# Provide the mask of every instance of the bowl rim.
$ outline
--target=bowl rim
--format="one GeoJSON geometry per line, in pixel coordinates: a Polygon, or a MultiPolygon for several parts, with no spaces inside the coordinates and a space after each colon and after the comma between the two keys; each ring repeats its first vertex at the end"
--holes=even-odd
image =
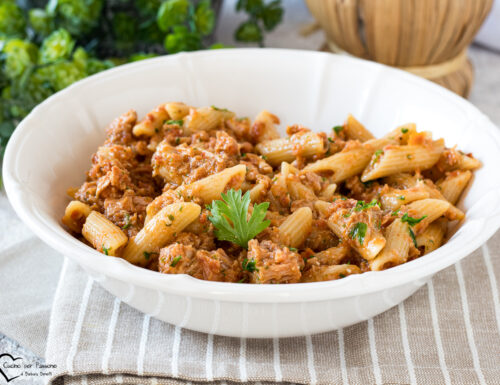
{"type": "MultiPolygon", "coordinates": [[[[98,280],[105,280],[107,276],[135,285],[163,292],[198,298],[236,302],[263,303],[318,301],[352,297],[389,289],[416,281],[421,284],[422,280],[460,260],[478,248],[492,236],[500,226],[500,214],[464,222],[457,234],[468,225],[471,234],[462,234],[470,240],[458,246],[451,241],[430,254],[387,270],[353,275],[340,280],[282,285],[268,284],[257,285],[216,282],[200,280],[187,275],[168,275],[138,267],[120,258],[106,256],[81,242],[65,231],[64,235],[48,226],[32,206],[28,192],[24,190],[16,174],[15,166],[18,156],[16,149],[30,137],[29,132],[35,129],[37,120],[47,107],[62,100],[70,93],[77,93],[87,86],[100,81],[104,77],[120,76],[132,69],[160,65],[166,61],[187,57],[194,60],[199,57],[218,55],[225,59],[247,52],[254,56],[281,55],[312,57],[322,56],[350,62],[357,66],[375,67],[407,82],[419,83],[425,87],[425,92],[433,92],[445,99],[450,99],[466,111],[471,120],[478,122],[477,128],[482,134],[490,136],[494,141],[500,154],[500,131],[488,118],[469,102],[444,88],[409,73],[367,60],[322,52],[274,48],[236,48],[211,51],[202,51],[164,56],[118,66],[79,81],[50,97],[34,108],[26,118],[18,125],[7,146],[3,163],[4,183],[8,198],[19,217],[35,234],[50,246],[80,264],[98,280]]],[[[500,207],[500,182],[494,189],[485,193],[500,207]]],[[[473,204],[468,211],[481,204],[484,197],[473,204]]]]}

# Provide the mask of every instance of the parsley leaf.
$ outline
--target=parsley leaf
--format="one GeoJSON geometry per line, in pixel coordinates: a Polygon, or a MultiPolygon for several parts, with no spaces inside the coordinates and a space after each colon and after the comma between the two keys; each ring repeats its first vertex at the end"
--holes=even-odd
{"type": "Polygon", "coordinates": [[[409,129],[408,131],[408,128],[401,128],[401,132],[404,134],[408,133],[409,129]]]}
{"type": "Polygon", "coordinates": [[[213,105],[210,107],[214,110],[224,112],[228,112],[228,109],[226,108],[220,108],[213,105]]]}
{"type": "Polygon", "coordinates": [[[360,245],[364,245],[363,244],[367,229],[367,224],[363,222],[357,222],[352,228],[350,231],[349,235],[351,239],[355,240],[357,237],[360,244],[360,245]]]}
{"type": "Polygon", "coordinates": [[[128,229],[131,225],[130,218],[130,216],[127,212],[125,215],[125,219],[126,223],[122,226],[123,231],[124,230],[128,229]]]}
{"type": "Polygon", "coordinates": [[[415,235],[411,227],[408,227],[409,233],[410,236],[414,244],[415,248],[419,248],[418,247],[415,235]]]}
{"type": "Polygon", "coordinates": [[[165,123],[165,124],[170,125],[177,125],[181,126],[183,125],[183,121],[182,119],[180,120],[167,120],[165,123]]]}
{"type": "Polygon", "coordinates": [[[379,205],[379,202],[375,199],[373,199],[370,203],[366,203],[363,201],[357,201],[354,211],[357,212],[368,209],[375,206],[379,205]]]}
{"type": "Polygon", "coordinates": [[[383,150],[379,149],[374,152],[374,154],[375,156],[372,163],[374,164],[377,163],[380,157],[384,152],[383,150]]]}
{"type": "Polygon", "coordinates": [[[258,271],[258,269],[256,266],[256,262],[253,258],[249,260],[246,257],[242,262],[242,269],[252,273],[253,272],[258,271]]]}
{"type": "Polygon", "coordinates": [[[407,215],[409,214],[405,213],[401,218],[401,221],[404,222],[408,223],[411,226],[413,226],[419,223],[428,216],[426,215],[425,215],[420,218],[415,218],[407,215]]]}
{"type": "Polygon", "coordinates": [[[241,190],[230,189],[226,194],[221,194],[222,200],[214,200],[209,207],[211,213],[209,219],[215,227],[215,235],[220,240],[226,240],[234,243],[244,248],[248,248],[248,241],[252,239],[270,225],[270,220],[264,220],[269,204],[265,202],[254,206],[252,214],[249,220],[247,220],[248,210],[250,202],[250,194],[248,190],[243,196],[241,190]]]}
{"type": "Polygon", "coordinates": [[[109,255],[109,247],[102,246],[102,250],[105,255],[109,255]]]}
{"type": "Polygon", "coordinates": [[[336,125],[338,126],[335,126],[332,128],[337,135],[345,128],[341,125],[336,125]]]}
{"type": "Polygon", "coordinates": [[[174,258],[173,258],[171,263],[170,264],[171,267],[175,267],[182,258],[182,255],[179,255],[174,258]]]}

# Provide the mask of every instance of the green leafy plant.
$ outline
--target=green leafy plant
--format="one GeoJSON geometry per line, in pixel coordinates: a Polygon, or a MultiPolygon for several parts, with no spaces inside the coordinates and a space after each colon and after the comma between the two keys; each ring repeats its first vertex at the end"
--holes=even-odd
{"type": "MultiPolygon", "coordinates": [[[[213,44],[212,34],[215,28],[217,11],[223,0],[40,0],[0,0],[0,162],[8,141],[16,126],[35,106],[54,93],[83,78],[109,68],[131,61],[143,60],[157,55],[210,48],[223,48],[223,44],[213,44]]],[[[247,0],[237,2],[236,9],[248,13],[250,22],[256,25],[260,32],[258,39],[252,38],[248,32],[235,33],[237,40],[262,44],[264,31],[270,31],[280,22],[283,12],[280,0],[274,0],[267,4],[260,0],[247,0]]],[[[251,29],[240,25],[240,29],[251,29]]]]}
{"type": "Polygon", "coordinates": [[[243,11],[247,13],[249,17],[248,20],[242,23],[235,32],[235,39],[239,41],[257,43],[262,46],[264,38],[264,31],[272,31],[282,20],[284,12],[280,0],[273,0],[266,3],[265,0],[238,0],[236,7],[237,11],[243,11]]]}
{"type": "Polygon", "coordinates": [[[248,242],[270,225],[270,220],[264,220],[269,204],[265,202],[254,206],[250,217],[248,220],[248,210],[250,202],[250,194],[248,191],[242,196],[241,190],[230,189],[227,194],[221,193],[222,200],[214,200],[208,208],[212,214],[208,217],[215,227],[215,234],[218,239],[232,242],[244,248],[248,248],[248,242]]]}

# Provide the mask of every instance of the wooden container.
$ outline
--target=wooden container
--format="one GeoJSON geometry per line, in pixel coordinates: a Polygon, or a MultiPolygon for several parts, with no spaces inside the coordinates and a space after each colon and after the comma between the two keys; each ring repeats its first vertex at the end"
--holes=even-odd
{"type": "Polygon", "coordinates": [[[326,49],[335,52],[345,52],[352,55],[404,69],[442,85],[463,96],[468,96],[473,79],[473,71],[472,66],[466,54],[467,49],[491,8],[493,0],[306,0],[307,5],[326,35],[326,49]]]}

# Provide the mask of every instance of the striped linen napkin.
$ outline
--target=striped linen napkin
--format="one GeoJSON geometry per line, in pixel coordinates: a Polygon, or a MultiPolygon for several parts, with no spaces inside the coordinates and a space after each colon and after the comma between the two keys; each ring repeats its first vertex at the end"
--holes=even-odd
{"type": "Polygon", "coordinates": [[[341,330],[305,337],[263,340],[230,338],[198,333],[167,324],[140,313],[103,290],[76,265],[66,260],[55,297],[49,331],[46,362],[58,364],[51,384],[177,384],[214,382],[231,384],[235,382],[264,383],[286,382],[309,384],[500,384],[500,312],[499,295],[500,263],[500,232],[489,243],[459,263],[441,272],[407,301],[368,321],[341,330]]]}

